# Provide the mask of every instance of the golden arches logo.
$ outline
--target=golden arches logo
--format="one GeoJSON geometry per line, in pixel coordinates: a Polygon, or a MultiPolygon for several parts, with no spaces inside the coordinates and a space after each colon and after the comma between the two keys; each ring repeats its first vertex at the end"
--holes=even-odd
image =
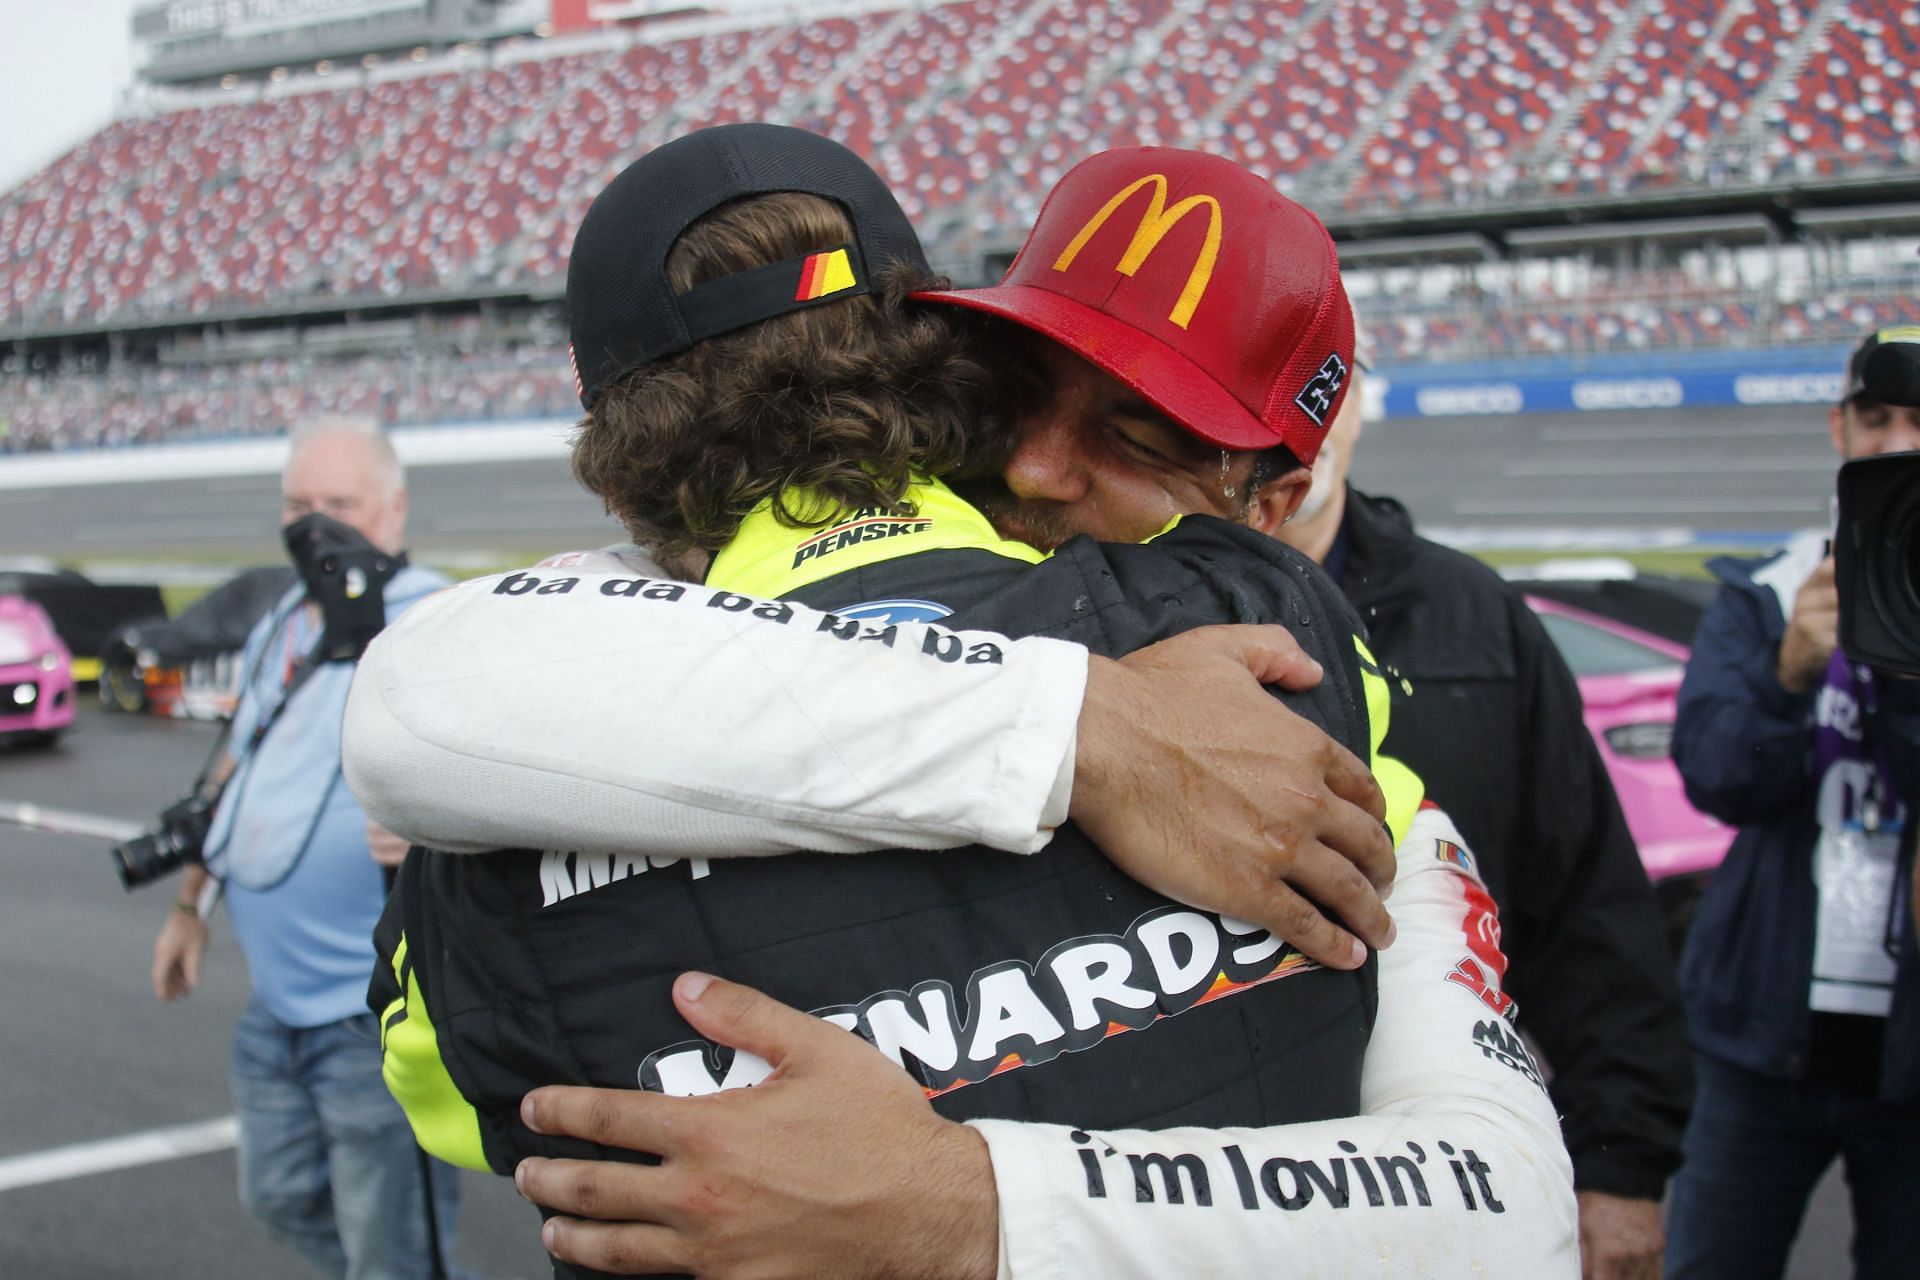
{"type": "Polygon", "coordinates": [[[1141,177],[1114,195],[1081,229],[1053,264],[1053,270],[1066,272],[1085,245],[1116,212],[1141,189],[1150,185],[1154,189],[1126,250],[1116,266],[1121,274],[1132,277],[1165,237],[1185,216],[1204,205],[1208,210],[1209,222],[1206,236],[1186,283],[1168,317],[1173,324],[1186,329],[1211,279],[1223,234],[1223,217],[1219,201],[1211,195],[1194,195],[1167,207],[1168,183],[1163,173],[1141,177]]]}

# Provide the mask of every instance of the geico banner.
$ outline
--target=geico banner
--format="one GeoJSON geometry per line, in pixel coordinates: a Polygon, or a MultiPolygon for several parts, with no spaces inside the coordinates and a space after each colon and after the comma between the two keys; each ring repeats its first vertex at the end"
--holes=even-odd
{"type": "Polygon", "coordinates": [[[1842,381],[1840,370],[1774,366],[1764,371],[1719,370],[1624,374],[1568,373],[1506,378],[1425,377],[1402,369],[1384,368],[1376,381],[1386,383],[1380,406],[1384,417],[1480,417],[1545,412],[1655,411],[1708,406],[1826,405],[1838,400],[1842,381]]]}
{"type": "Polygon", "coordinates": [[[135,39],[159,43],[193,37],[216,36],[235,38],[404,12],[417,14],[424,22],[431,0],[175,0],[138,11],[132,20],[135,39]]]}

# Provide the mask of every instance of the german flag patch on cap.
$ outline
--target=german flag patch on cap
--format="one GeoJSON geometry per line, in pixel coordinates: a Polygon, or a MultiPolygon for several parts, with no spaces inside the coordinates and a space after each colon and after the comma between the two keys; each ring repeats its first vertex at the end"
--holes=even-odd
{"type": "Polygon", "coordinates": [[[804,262],[795,296],[796,301],[813,301],[854,287],[858,284],[847,249],[842,248],[810,255],[804,262]]]}

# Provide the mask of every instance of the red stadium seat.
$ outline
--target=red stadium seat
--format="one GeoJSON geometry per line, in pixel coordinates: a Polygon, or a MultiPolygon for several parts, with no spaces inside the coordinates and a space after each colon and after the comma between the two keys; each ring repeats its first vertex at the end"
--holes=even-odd
{"type": "Polygon", "coordinates": [[[1920,24],[1920,9],[1908,4],[1855,0],[1842,6],[1833,24],[1814,42],[1808,58],[1771,113],[1765,166],[1770,173],[1796,169],[1814,173],[1834,173],[1864,164],[1887,166],[1920,164],[1920,24]]]}
{"type": "Polygon", "coordinates": [[[1550,124],[1581,88],[1587,71],[1630,8],[1625,0],[1596,4],[1583,0],[1494,0],[1483,9],[1439,68],[1395,108],[1367,149],[1365,174],[1355,192],[1359,197],[1390,196],[1402,202],[1500,190],[1510,185],[1550,124]]]}

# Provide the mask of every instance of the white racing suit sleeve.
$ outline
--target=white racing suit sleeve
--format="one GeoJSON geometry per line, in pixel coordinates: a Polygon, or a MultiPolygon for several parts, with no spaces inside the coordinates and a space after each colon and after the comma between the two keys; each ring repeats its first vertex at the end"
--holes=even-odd
{"type": "Polygon", "coordinates": [[[772,603],[650,575],[603,554],[573,555],[522,573],[474,579],[421,602],[380,634],[361,660],[346,713],[343,753],[347,780],[372,820],[413,842],[460,854],[523,845],[532,824],[547,846],[597,854],[651,849],[685,858],[947,847],[976,843],[1020,854],[1039,850],[1066,816],[1088,657],[1081,645],[908,623],[850,622],[791,603],[772,603]]]}
{"type": "Polygon", "coordinates": [[[1168,1277],[1573,1277],[1579,1274],[1577,1221],[1570,1163],[1536,1065],[1509,1021],[1497,916],[1449,819],[1427,808],[1401,844],[1391,904],[1399,936],[1379,958],[1379,1009],[1362,1077],[1363,1116],[1266,1128],[1086,1132],[1061,1126],[974,1121],[990,1147],[1000,1206],[1002,1280],[1164,1280],[1168,1277]]]}

